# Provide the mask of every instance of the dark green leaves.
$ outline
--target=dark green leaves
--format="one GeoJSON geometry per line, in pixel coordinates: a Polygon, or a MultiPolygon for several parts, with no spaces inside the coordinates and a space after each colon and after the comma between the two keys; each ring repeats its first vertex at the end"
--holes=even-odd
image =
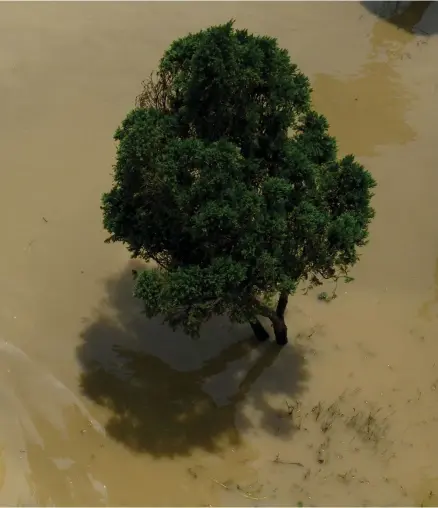
{"type": "Polygon", "coordinates": [[[199,324],[210,317],[215,313],[224,313],[227,309],[227,304],[231,305],[240,299],[241,295],[236,295],[236,287],[247,278],[245,266],[235,262],[230,258],[222,257],[215,260],[208,266],[202,268],[197,265],[179,267],[172,271],[156,270],[147,270],[139,274],[136,281],[135,295],[143,301],[145,305],[146,314],[150,317],[163,313],[166,321],[173,326],[182,325],[188,333],[196,335],[199,329],[199,324]]]}
{"type": "Polygon", "coordinates": [[[310,83],[273,38],[255,36],[244,30],[235,30],[231,22],[176,40],[165,53],[160,63],[156,81],[145,86],[140,107],[130,112],[115,135],[118,145],[113,187],[103,198],[104,225],[110,234],[109,241],[124,241],[133,256],[155,261],[161,267],[137,274],[135,295],[143,301],[147,316],[162,315],[173,326],[183,326],[187,332],[196,335],[202,322],[214,314],[228,314],[233,320],[252,319],[260,309],[260,297],[271,297],[281,291],[293,294],[299,281],[308,278],[346,276],[346,269],[358,260],[357,248],[365,244],[373,212],[370,203],[375,183],[370,174],[350,156],[338,161],[335,139],[329,135],[327,119],[310,109],[310,83]]]}
{"type": "Polygon", "coordinates": [[[308,79],[298,71],[296,66],[291,63],[287,52],[279,49],[274,38],[252,36],[245,30],[234,30],[232,21],[224,25],[213,27],[199,33],[174,42],[164,56],[160,64],[160,70],[174,72],[172,91],[174,109],[178,116],[182,132],[189,132],[198,137],[212,141],[224,138],[239,144],[246,154],[256,150],[259,143],[268,138],[274,141],[277,134],[285,132],[289,126],[296,123],[301,115],[307,111],[310,95],[308,79]]]}

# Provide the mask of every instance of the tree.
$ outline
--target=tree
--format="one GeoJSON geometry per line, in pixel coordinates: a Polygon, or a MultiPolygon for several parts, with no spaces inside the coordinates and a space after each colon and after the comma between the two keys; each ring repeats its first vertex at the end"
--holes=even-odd
{"type": "Polygon", "coordinates": [[[102,198],[104,226],[111,235],[106,242],[124,242],[133,257],[155,262],[155,268],[136,274],[134,294],[143,301],[146,315],[150,317],[160,315],[173,327],[182,326],[187,333],[197,336],[201,324],[214,315],[228,315],[231,320],[250,323],[258,339],[263,340],[269,336],[258,319],[262,315],[271,321],[278,344],[287,344],[287,329],[284,318],[288,300],[302,280],[314,285],[322,280],[342,276],[358,259],[358,248],[366,244],[369,224],[374,213],[370,205],[375,180],[350,154],[338,161],[336,140],[328,134],[327,119],[311,109],[309,81],[290,60],[288,52],[279,48],[275,39],[253,35],[244,30],[233,29],[233,21],[175,40],[159,62],[158,71],[147,80],[133,110],[127,116],[114,135],[118,143],[113,186],[102,198]]]}

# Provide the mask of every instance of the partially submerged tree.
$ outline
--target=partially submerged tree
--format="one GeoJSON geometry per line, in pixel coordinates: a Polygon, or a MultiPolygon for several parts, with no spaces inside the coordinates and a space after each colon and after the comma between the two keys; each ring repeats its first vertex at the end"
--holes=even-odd
{"type": "Polygon", "coordinates": [[[187,333],[196,335],[202,323],[214,315],[228,315],[231,320],[250,323],[259,340],[269,337],[257,317],[264,316],[271,321],[278,344],[287,344],[287,329],[284,316],[289,297],[303,279],[315,285],[321,280],[339,277],[358,260],[357,248],[366,244],[369,224],[374,213],[370,203],[375,182],[370,174],[350,155],[338,161],[336,142],[328,133],[327,119],[311,110],[309,81],[290,60],[287,51],[279,48],[274,38],[251,35],[245,30],[236,30],[231,22],[176,40],[165,53],[155,76],[145,83],[136,105],[114,135],[119,143],[112,190],[103,195],[104,226],[111,235],[107,242],[124,242],[134,257],[156,262],[156,268],[137,273],[134,294],[143,301],[147,317],[161,315],[173,327],[182,326],[187,333]]]}

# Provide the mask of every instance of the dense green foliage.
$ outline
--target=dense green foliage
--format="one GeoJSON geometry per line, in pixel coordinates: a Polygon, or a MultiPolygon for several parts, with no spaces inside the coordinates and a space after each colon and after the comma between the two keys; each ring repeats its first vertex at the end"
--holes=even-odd
{"type": "Polygon", "coordinates": [[[345,271],[358,260],[357,248],[365,245],[373,212],[370,203],[375,182],[369,173],[350,155],[338,161],[336,142],[328,133],[327,120],[311,109],[309,81],[290,60],[288,52],[279,48],[275,39],[251,35],[245,30],[236,30],[231,22],[175,41],[163,56],[155,79],[146,82],[135,109],[130,112],[114,136],[119,143],[112,190],[103,196],[104,225],[111,235],[108,241],[123,241],[134,257],[155,261],[157,268],[143,271],[136,278],[135,295],[143,300],[147,316],[161,315],[173,326],[183,326],[188,333],[196,334],[201,324],[215,314],[227,314],[233,320],[259,325],[257,315],[271,319],[279,344],[287,341],[283,317],[288,295],[292,294],[300,281],[334,277],[345,271]],[[272,299],[281,296],[277,309],[272,309],[272,299]]]}

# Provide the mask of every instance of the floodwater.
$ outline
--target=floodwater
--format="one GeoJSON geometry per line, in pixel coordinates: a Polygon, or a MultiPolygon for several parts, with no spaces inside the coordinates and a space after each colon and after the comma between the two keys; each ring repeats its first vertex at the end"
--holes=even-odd
{"type": "Polygon", "coordinates": [[[280,504],[435,505],[438,498],[438,342],[438,144],[435,136],[438,128],[437,4],[428,2],[388,23],[357,2],[339,3],[0,3],[0,163],[3,174],[0,196],[2,224],[0,334],[0,505],[275,505],[280,504]],[[313,82],[315,106],[327,116],[343,153],[353,152],[378,180],[371,240],[354,272],[355,282],[338,288],[338,298],[329,303],[318,301],[316,292],[294,298],[288,311],[292,343],[280,351],[274,344],[255,345],[248,330],[215,319],[196,342],[140,315],[138,305],[131,297],[131,263],[123,246],[105,245],[99,208],[100,194],[110,186],[115,149],[111,136],[165,49],[176,37],[232,18],[252,31],[274,35],[313,82]]]}

